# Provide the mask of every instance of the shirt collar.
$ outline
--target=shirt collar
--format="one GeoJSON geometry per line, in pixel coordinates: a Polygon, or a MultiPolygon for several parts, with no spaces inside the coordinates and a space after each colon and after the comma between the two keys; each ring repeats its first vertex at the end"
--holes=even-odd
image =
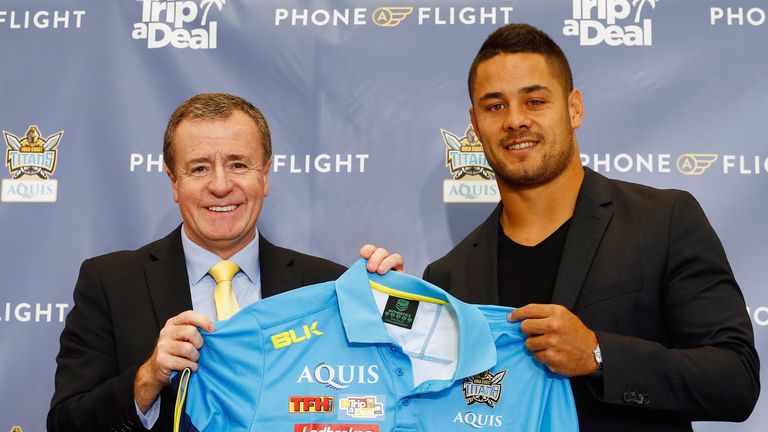
{"type": "Polygon", "coordinates": [[[488,324],[483,314],[477,307],[460,301],[436,286],[417,278],[401,272],[390,271],[383,275],[367,272],[365,260],[360,259],[336,281],[336,291],[340,312],[347,337],[350,342],[365,343],[393,343],[387,333],[371,292],[370,280],[401,291],[446,301],[453,310],[457,321],[459,344],[457,366],[453,379],[466,377],[486,371],[496,364],[496,352],[495,343],[488,324]]]}
{"type": "MultiPolygon", "coordinates": [[[[188,237],[182,225],[181,234],[182,245],[188,274],[188,278],[192,285],[196,285],[205,277],[212,266],[222,260],[218,256],[195,243],[188,237]]],[[[260,279],[259,254],[259,233],[257,229],[254,239],[228,260],[237,264],[242,272],[247,276],[252,283],[257,283],[260,279]]]]}

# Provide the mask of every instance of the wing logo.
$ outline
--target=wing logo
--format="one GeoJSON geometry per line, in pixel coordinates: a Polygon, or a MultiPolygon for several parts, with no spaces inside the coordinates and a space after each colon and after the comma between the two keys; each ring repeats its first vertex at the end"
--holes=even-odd
{"type": "Polygon", "coordinates": [[[718,154],[701,154],[685,153],[687,154],[682,154],[677,158],[676,165],[679,172],[685,175],[702,175],[707,169],[711,167],[718,158],[718,154]]]}
{"type": "Polygon", "coordinates": [[[396,27],[407,17],[413,12],[414,7],[379,7],[372,12],[373,23],[378,26],[383,27],[396,27]]]}

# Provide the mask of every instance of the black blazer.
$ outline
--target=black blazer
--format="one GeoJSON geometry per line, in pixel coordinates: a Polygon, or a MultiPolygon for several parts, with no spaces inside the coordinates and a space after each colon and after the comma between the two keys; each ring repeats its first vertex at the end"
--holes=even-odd
{"type": "MultiPolygon", "coordinates": [[[[695,199],[688,192],[657,189],[608,179],[587,168],[570,224],[551,303],[563,305],[575,313],[586,325],[597,333],[604,363],[602,377],[571,379],[582,431],[668,431],[691,430],[691,420],[743,421],[750,415],[759,394],[759,361],[754,345],[752,328],[743,297],[733,275],[721,243],[695,199]]],[[[486,220],[445,256],[425,268],[424,279],[446,289],[461,300],[481,304],[498,304],[497,257],[500,204],[486,220]]],[[[519,286],[509,286],[502,289],[526,289],[519,286]]]]}
{"type": "MultiPolygon", "coordinates": [[[[168,319],[192,307],[189,285],[179,227],[166,237],[134,251],[121,251],[86,260],[82,265],[74,294],[74,306],[67,317],[65,327],[61,335],[55,380],[55,390],[47,420],[48,431],[77,431],[144,430],[134,410],[133,382],[137,369],[152,353],[160,331],[168,319]]],[[[302,286],[336,279],[345,271],[344,267],[329,261],[275,246],[259,236],[259,253],[262,296],[267,297],[302,286]]],[[[161,394],[161,414],[152,431],[172,431],[173,409],[176,395],[167,387],[161,394]]]]}

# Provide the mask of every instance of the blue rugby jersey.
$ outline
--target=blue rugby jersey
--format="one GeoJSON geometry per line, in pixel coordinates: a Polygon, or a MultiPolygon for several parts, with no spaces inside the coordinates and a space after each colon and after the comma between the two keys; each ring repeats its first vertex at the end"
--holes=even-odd
{"type": "Polygon", "coordinates": [[[496,306],[474,306],[461,302],[435,286],[414,277],[396,271],[381,275],[368,273],[361,259],[336,281],[301,288],[254,303],[226,321],[218,322],[215,333],[203,333],[205,343],[200,351],[199,370],[190,376],[181,418],[182,431],[257,431],[272,430],[302,432],[466,431],[476,429],[494,429],[506,431],[578,431],[577,416],[568,378],[552,373],[534,359],[524,347],[524,337],[517,324],[505,320],[511,308],[496,306]]]}

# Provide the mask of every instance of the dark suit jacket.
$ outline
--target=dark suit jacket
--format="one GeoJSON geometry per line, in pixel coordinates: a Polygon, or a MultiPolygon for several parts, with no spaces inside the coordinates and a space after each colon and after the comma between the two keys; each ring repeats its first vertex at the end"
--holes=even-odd
{"type": "MultiPolygon", "coordinates": [[[[144,430],[134,410],[133,382],[137,369],[152,353],[160,331],[168,319],[192,307],[189,285],[179,227],[166,237],[134,251],[121,251],[86,260],[82,265],[74,294],[74,306],[67,317],[57,358],[56,387],[47,421],[49,431],[81,431],[144,430]]],[[[345,268],[332,262],[275,246],[259,236],[259,253],[262,297],[266,297],[302,286],[336,279],[344,272],[345,268]]],[[[152,431],[172,431],[172,414],[176,396],[167,388],[161,394],[161,414],[152,431]]]]}
{"type": "MultiPolygon", "coordinates": [[[[657,189],[608,179],[587,168],[565,243],[552,301],[571,309],[599,338],[604,364],[602,378],[577,378],[572,381],[581,428],[586,431],[654,431],[691,430],[691,420],[744,421],[752,411],[759,393],[759,361],[754,345],[752,328],[743,297],[728,264],[722,245],[695,199],[688,192],[657,189]]],[[[482,304],[498,304],[497,256],[500,204],[488,219],[445,256],[425,269],[424,278],[468,302],[482,304]]],[[[502,289],[526,289],[513,285],[502,289]]]]}

